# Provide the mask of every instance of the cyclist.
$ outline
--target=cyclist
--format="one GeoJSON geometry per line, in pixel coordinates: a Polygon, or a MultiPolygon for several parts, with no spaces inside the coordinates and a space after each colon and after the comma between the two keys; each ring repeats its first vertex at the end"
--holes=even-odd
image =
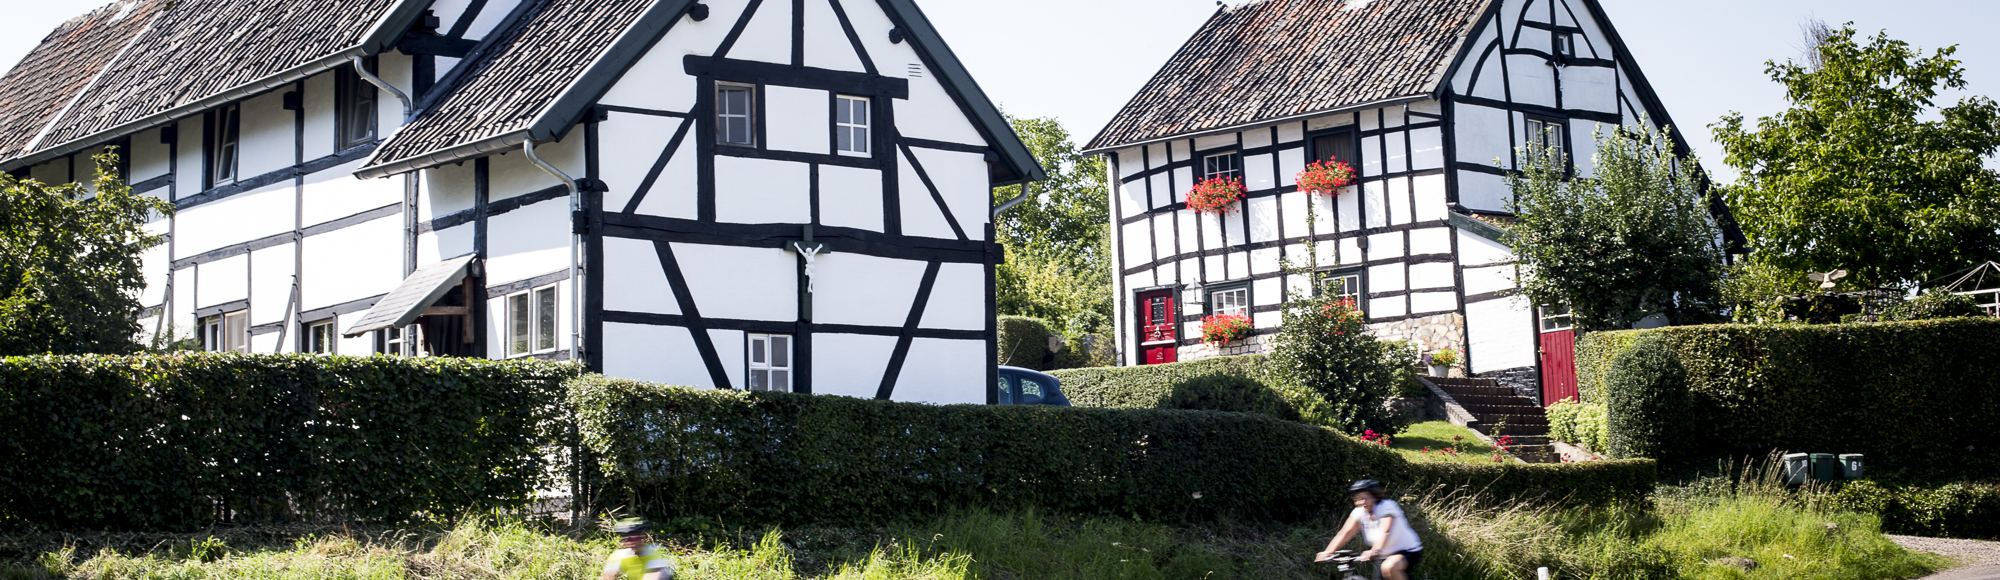
{"type": "Polygon", "coordinates": [[[1382,484],[1369,478],[1353,482],[1349,489],[1355,508],[1327,549],[1316,556],[1319,561],[1334,557],[1336,551],[1354,537],[1357,531],[1361,532],[1370,548],[1360,556],[1365,560],[1381,559],[1380,569],[1387,580],[1407,580],[1421,558],[1422,543],[1410,525],[1406,515],[1397,502],[1385,498],[1382,484]]]}
{"type": "Polygon", "coordinates": [[[645,521],[638,519],[626,519],[617,523],[612,530],[621,537],[621,548],[613,553],[607,561],[601,576],[602,580],[672,580],[676,573],[659,545],[650,542],[645,521]]]}

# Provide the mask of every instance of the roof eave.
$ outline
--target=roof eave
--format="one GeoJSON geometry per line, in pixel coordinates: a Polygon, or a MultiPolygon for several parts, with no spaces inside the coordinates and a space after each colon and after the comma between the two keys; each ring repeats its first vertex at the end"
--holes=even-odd
{"type": "Polygon", "coordinates": [[[1429,100],[1433,100],[1430,89],[1424,92],[1326,109],[1270,119],[1260,120],[1207,130],[1163,136],[1122,144],[1100,146],[1082,151],[1083,155],[1101,155],[1124,149],[1147,146],[1164,142],[1238,132],[1295,122],[1318,117],[1429,100]]]}
{"type": "Polygon", "coordinates": [[[519,145],[530,137],[530,130],[522,129],[479,140],[455,147],[362,167],[353,174],[359,179],[374,179],[392,176],[485,156],[513,148],[519,145]]]}
{"type": "Polygon", "coordinates": [[[990,98],[986,95],[927,18],[912,0],[882,0],[883,5],[892,9],[901,27],[930,55],[937,73],[951,86],[959,90],[977,123],[987,135],[1003,160],[1019,180],[1013,183],[1048,180],[1046,172],[990,98]]]}
{"type": "Polygon", "coordinates": [[[643,13],[612,42],[570,86],[566,88],[529,126],[530,137],[540,141],[555,140],[581,118],[640,57],[644,56],[656,41],[678,21],[697,0],[659,0],[643,13]]]}

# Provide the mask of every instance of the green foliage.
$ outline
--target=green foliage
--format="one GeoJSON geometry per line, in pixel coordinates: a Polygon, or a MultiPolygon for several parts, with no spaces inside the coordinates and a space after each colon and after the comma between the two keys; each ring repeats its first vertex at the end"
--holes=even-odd
{"type": "Polygon", "coordinates": [[[1074,406],[1127,409],[1164,409],[1242,411],[1331,427],[1332,407],[1320,393],[1283,381],[1265,355],[1248,355],[1155,365],[1064,370],[1050,373],[1062,381],[1062,388],[1074,406]],[[1249,401],[1278,403],[1282,405],[1247,405],[1249,401]]]}
{"type": "Polygon", "coordinates": [[[1405,392],[1412,380],[1417,351],[1408,343],[1379,340],[1365,331],[1365,318],[1351,302],[1338,300],[1330,292],[1310,295],[1292,294],[1284,304],[1283,320],[1269,359],[1274,374],[1284,383],[1298,385],[1322,395],[1330,410],[1321,423],[1346,433],[1359,433],[1369,430],[1392,434],[1401,431],[1407,420],[1387,408],[1386,401],[1405,392]]]}
{"type": "Polygon", "coordinates": [[[1952,483],[1940,486],[1885,485],[1866,479],[1845,482],[1824,498],[1828,505],[1836,509],[1873,514],[1880,517],[1886,530],[1895,533],[1933,537],[1964,538],[2000,540],[2000,484],[1952,483]]]}
{"type": "Polygon", "coordinates": [[[324,520],[392,522],[523,505],[550,468],[542,450],[564,432],[558,405],[562,380],[575,373],[575,366],[443,358],[213,355],[185,354],[159,357],[45,356],[0,358],[0,526],[45,526],[60,529],[175,529],[225,521],[324,520]]]}
{"type": "MultiPolygon", "coordinates": [[[[1011,119],[1015,130],[1048,173],[1049,180],[1033,184],[1030,197],[1000,216],[995,224],[998,241],[1005,247],[1007,260],[997,268],[996,290],[1000,313],[1046,319],[1067,335],[1083,335],[1103,330],[1112,321],[1111,261],[1108,229],[1110,208],[1104,158],[1080,153],[1064,128],[1053,118],[1011,119]]],[[[995,205],[1022,195],[1023,185],[996,188],[993,193],[995,205]]]]}
{"type": "Polygon", "coordinates": [[[1595,453],[1606,453],[1608,449],[1608,409],[1604,403],[1585,403],[1574,401],[1561,401],[1546,409],[1550,438],[1578,445],[1595,453]]]}
{"type": "Polygon", "coordinates": [[[1062,369],[1112,366],[1114,354],[1109,346],[1113,344],[1108,325],[1093,333],[1066,335],[1047,321],[1028,317],[1003,315],[998,318],[998,364],[1044,371],[1062,369]],[[1049,354],[1047,340],[1052,337],[1062,338],[1061,350],[1049,354]]]}
{"type": "Polygon", "coordinates": [[[1215,374],[1195,377],[1176,386],[1170,395],[1161,401],[1158,409],[1207,410],[1258,414],[1289,421],[1299,421],[1301,417],[1297,409],[1275,390],[1246,376],[1227,374],[1215,374]]]}
{"type": "Polygon", "coordinates": [[[1784,269],[1769,263],[1755,260],[1743,260],[1729,266],[1720,286],[1724,303],[1731,307],[1732,321],[1741,324],[1773,324],[1788,322],[1787,303],[1796,297],[1823,292],[1808,278],[1808,273],[1784,269]]]}
{"type": "Polygon", "coordinates": [[[1963,90],[1968,86],[1954,45],[1925,56],[1918,50],[1881,32],[1861,45],[1851,25],[1829,33],[1817,46],[1818,65],[1767,62],[1767,75],[1784,86],[1791,107],[1748,128],[1742,115],[1733,113],[1711,127],[1730,164],[1741,172],[1738,183],[1723,190],[1750,243],[1754,259],[1794,272],[1850,270],[1865,287],[1904,286],[2000,256],[2000,177],[1985,164],[2000,148],[2000,105],[1985,97],[1964,97],[1953,106],[1938,108],[1935,101],[1942,90],[1963,90]]]}
{"type": "Polygon", "coordinates": [[[94,184],[47,185],[0,174],[0,355],[105,353],[122,354],[139,351],[139,293],[145,286],[139,257],[147,249],[165,242],[163,237],[145,231],[148,212],[171,212],[171,206],[160,199],[134,195],[117,174],[117,156],[108,153],[95,157],[97,174],[94,184]]]}
{"type": "Polygon", "coordinates": [[[1499,501],[1566,501],[1586,504],[1634,501],[1650,487],[1654,475],[1651,461],[1599,462],[1586,465],[1457,465],[1408,463],[1389,450],[1313,426],[1242,413],[996,406],[938,406],[825,396],[689,389],[590,376],[573,381],[571,394],[584,444],[601,458],[611,495],[602,501],[654,518],[698,516],[741,522],[853,522],[892,521],[968,507],[1037,508],[1053,513],[1130,516],[1151,519],[1207,519],[1225,515],[1255,519],[1294,519],[1341,508],[1347,481],[1367,476],[1415,489],[1437,487],[1486,489],[1499,501]]]}
{"type": "Polygon", "coordinates": [[[1986,318],[1991,317],[1978,303],[1976,299],[1970,296],[1944,292],[1933,292],[1889,307],[1878,315],[1869,316],[1862,321],[1889,322],[1928,320],[1965,317],[1986,318]]]}
{"type": "Polygon", "coordinates": [[[1993,451],[1992,427],[2000,418],[2000,319],[1957,318],[1914,322],[1768,326],[1723,325],[1593,333],[1579,341],[1579,380],[1608,401],[1612,449],[1676,451],[1678,457],[1658,457],[1669,474],[1713,467],[1718,459],[1761,457],[1774,451],[1865,454],[1872,473],[1938,479],[2000,477],[2000,454],[1993,451]],[[1620,360],[1643,344],[1657,345],[1626,366],[1620,360]],[[1676,372],[1684,373],[1684,386],[1674,387],[1676,372]],[[1655,415],[1632,415],[1635,407],[1655,415]],[[1621,409],[1621,400],[1640,406],[1621,409]]]}
{"type": "Polygon", "coordinates": [[[1512,235],[1509,248],[1522,261],[1521,289],[1537,304],[1570,304],[1580,328],[1588,330],[1626,328],[1652,313],[1665,313],[1675,321],[1703,320],[1715,309],[1723,257],[1700,170],[1692,161],[1679,157],[1671,135],[1641,124],[1596,135],[1597,152],[1591,177],[1572,177],[1568,161],[1560,151],[1524,151],[1525,171],[1506,178],[1513,195],[1509,207],[1518,220],[1506,228],[1512,235]]]}

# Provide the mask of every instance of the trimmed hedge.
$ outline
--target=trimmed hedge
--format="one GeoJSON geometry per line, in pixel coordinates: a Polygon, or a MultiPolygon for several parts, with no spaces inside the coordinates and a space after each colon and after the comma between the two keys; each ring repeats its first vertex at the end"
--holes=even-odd
{"type": "Polygon", "coordinates": [[[158,357],[48,356],[0,358],[0,525],[82,529],[184,529],[213,523],[298,520],[392,522],[522,505],[550,468],[541,451],[565,431],[559,406],[562,381],[576,374],[575,366],[435,358],[182,354],[158,357]]]}
{"type": "Polygon", "coordinates": [[[966,506],[1032,507],[1059,512],[1178,519],[1230,516],[1286,519],[1312,516],[1344,506],[1346,483],[1371,476],[1411,490],[1443,485],[1481,490],[1493,501],[1525,499],[1587,503],[1636,502],[1650,490],[1655,475],[1651,461],[1601,462],[1578,465],[1491,465],[1412,464],[1386,448],[1360,442],[1322,428],[1243,413],[1004,406],[937,406],[826,396],[690,389],[591,376],[570,383],[584,444],[599,457],[608,483],[604,504],[657,518],[702,517],[738,522],[802,523],[894,520],[966,506]]]}
{"type": "Polygon", "coordinates": [[[1875,514],[1882,517],[1884,532],[1937,537],[2000,540],[2000,484],[1980,484],[1954,483],[1936,487],[1913,486],[1885,486],[1870,480],[1856,480],[1841,485],[1828,498],[1833,508],[1875,514]]]}
{"type": "Polygon", "coordinates": [[[1592,333],[1579,346],[1579,371],[1584,383],[1604,392],[1609,408],[1613,454],[1627,457],[1665,450],[1676,455],[1662,458],[1662,469],[1675,472],[1713,468],[1718,459],[1762,457],[1774,451],[1866,454],[1871,472],[1934,480],[2000,478],[2000,449],[1995,449],[1994,429],[2000,424],[2000,319],[1959,318],[1916,322],[1765,326],[1723,325],[1592,333]]]}
{"type": "Polygon", "coordinates": [[[1048,354],[1047,339],[1058,334],[1046,321],[1038,318],[1018,316],[998,316],[998,364],[1043,371],[1045,358],[1048,354]]]}
{"type": "Polygon", "coordinates": [[[1596,453],[1606,453],[1608,439],[1607,410],[1603,402],[1581,403],[1573,401],[1561,401],[1546,409],[1550,438],[1577,445],[1596,453]]]}
{"type": "Polygon", "coordinates": [[[1049,373],[1061,381],[1063,391],[1075,406],[1096,408],[1207,410],[1257,413],[1282,419],[1323,425],[1331,410],[1322,396],[1307,389],[1285,383],[1277,374],[1277,369],[1265,355],[1248,355],[1155,365],[1062,370],[1049,373]]]}

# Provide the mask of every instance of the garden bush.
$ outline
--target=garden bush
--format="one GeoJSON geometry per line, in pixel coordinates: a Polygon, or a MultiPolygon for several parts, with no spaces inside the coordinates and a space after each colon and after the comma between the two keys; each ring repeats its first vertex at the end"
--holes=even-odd
{"type": "Polygon", "coordinates": [[[1112,365],[1114,356],[1108,347],[1113,341],[1110,336],[1102,334],[1066,335],[1053,324],[1038,318],[1015,316],[1000,316],[998,323],[998,364],[1042,371],[1057,369],[1100,367],[1112,365]],[[1049,337],[1062,337],[1063,345],[1059,352],[1051,353],[1046,349],[1049,337]]]}
{"type": "Polygon", "coordinates": [[[1765,456],[1774,451],[1865,454],[1872,473],[1932,481],[1992,480],[2000,476],[2000,453],[1991,434],[2000,421],[2000,319],[1957,318],[1911,322],[1764,326],[1722,325],[1592,333],[1581,340],[1578,373],[1587,393],[1599,393],[1608,404],[1612,453],[1678,452],[1675,457],[1658,457],[1667,472],[1714,468],[1717,460],[1765,456]],[[1620,398],[1642,407],[1621,408],[1620,398]]]}
{"type": "Polygon", "coordinates": [[[1282,323],[1269,359],[1273,373],[1285,383],[1298,385],[1321,395],[1330,409],[1318,422],[1349,433],[1371,430],[1387,433],[1401,432],[1410,419],[1387,407],[1388,400],[1405,392],[1413,380],[1417,352],[1409,343],[1380,340],[1366,332],[1366,317],[1351,299],[1341,299],[1330,293],[1307,295],[1295,293],[1286,297],[1282,323]]]}
{"type": "Polygon", "coordinates": [[[1318,393],[1284,382],[1274,372],[1268,358],[1262,354],[1154,365],[1058,370],[1050,373],[1062,382],[1062,389],[1075,406],[1128,409],[1214,410],[1259,413],[1283,419],[1325,425],[1331,408],[1318,393]]]}
{"type": "Polygon", "coordinates": [[[182,529],[215,523],[302,520],[392,522],[522,505],[551,470],[544,449],[566,436],[560,408],[562,381],[576,373],[571,365],[436,358],[180,354],[168,356],[42,356],[0,358],[0,525],[66,529],[182,529]]]}
{"type": "Polygon", "coordinates": [[[897,520],[961,507],[1036,508],[1056,512],[1129,516],[1153,519],[1194,519],[1228,515],[1265,520],[1308,517],[1344,506],[1346,483],[1367,476],[1411,489],[1443,487],[1480,489],[1495,500],[1600,503],[1636,501],[1650,489],[1654,471],[1651,461],[1602,462],[1580,465],[1454,465],[1409,463],[1390,450],[1319,427],[1249,414],[1205,411],[930,405],[783,393],[701,390],[589,376],[571,382],[571,395],[583,441],[600,460],[608,484],[601,504],[660,519],[700,517],[736,522],[784,523],[897,520]]]}
{"type": "Polygon", "coordinates": [[[1846,482],[1827,495],[1826,500],[1834,508],[1878,515],[1882,519],[1884,530],[1894,533],[1938,537],[2000,540],[2000,484],[1954,483],[1939,486],[1887,485],[1864,479],[1846,482]]]}
{"type": "Polygon", "coordinates": [[[1605,453],[1607,448],[1608,429],[1605,404],[1601,403],[1583,403],[1571,400],[1565,400],[1548,407],[1546,411],[1550,438],[1577,445],[1596,453],[1605,453]]]}

